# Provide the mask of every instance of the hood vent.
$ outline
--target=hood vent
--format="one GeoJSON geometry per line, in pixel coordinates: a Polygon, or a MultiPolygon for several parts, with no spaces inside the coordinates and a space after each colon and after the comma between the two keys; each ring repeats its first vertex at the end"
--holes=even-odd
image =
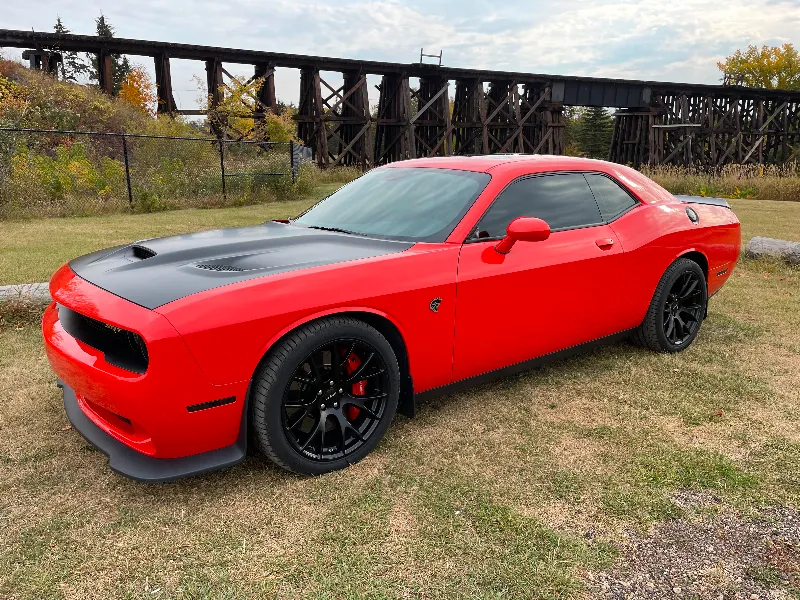
{"type": "Polygon", "coordinates": [[[138,259],[143,260],[156,256],[157,254],[154,250],[140,245],[132,245],[131,248],[133,256],[138,259]]]}
{"type": "Polygon", "coordinates": [[[219,272],[243,272],[245,269],[230,265],[218,264],[199,264],[195,267],[202,269],[219,272]]]}

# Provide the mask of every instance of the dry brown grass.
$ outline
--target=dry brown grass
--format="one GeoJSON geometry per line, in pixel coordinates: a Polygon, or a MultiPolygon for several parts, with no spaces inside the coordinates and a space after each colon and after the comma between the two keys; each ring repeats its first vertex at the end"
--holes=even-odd
{"type": "MultiPolygon", "coordinates": [[[[708,494],[720,499],[713,508],[747,514],[769,504],[800,508],[800,270],[764,262],[744,261],[711,304],[710,314],[695,345],[677,356],[658,355],[621,343],[584,356],[425,404],[415,420],[398,418],[375,454],[348,470],[312,479],[286,474],[254,455],[235,469],[169,485],[142,485],[110,473],[105,458],[69,429],[41,344],[37,325],[24,320],[0,332],[0,597],[33,598],[568,598],[584,596],[584,573],[607,569],[631,528],[642,530],[684,514],[683,495],[708,494]]],[[[756,204],[736,204],[747,230],[769,235],[769,217],[759,219],[756,204]]],[[[778,228],[791,214],[780,212],[778,228]]]]}
{"type": "Polygon", "coordinates": [[[781,201],[800,201],[800,164],[793,162],[783,165],[746,165],[730,164],[710,171],[702,169],[669,165],[661,166],[642,166],[642,172],[674,194],[697,195],[712,197],[755,199],[781,201]]]}

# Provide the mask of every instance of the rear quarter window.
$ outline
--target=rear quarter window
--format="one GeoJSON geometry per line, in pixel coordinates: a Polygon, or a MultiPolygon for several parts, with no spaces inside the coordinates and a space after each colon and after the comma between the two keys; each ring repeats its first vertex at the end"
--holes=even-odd
{"type": "Polygon", "coordinates": [[[637,201],[625,190],[621,186],[605,175],[586,173],[586,179],[588,183],[600,209],[604,221],[609,221],[614,219],[627,211],[636,205],[637,201]]]}

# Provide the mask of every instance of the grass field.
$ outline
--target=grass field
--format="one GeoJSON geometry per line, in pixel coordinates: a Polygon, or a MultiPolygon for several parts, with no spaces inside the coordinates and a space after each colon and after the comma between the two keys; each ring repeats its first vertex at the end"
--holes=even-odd
{"type": "Polygon", "coordinates": [[[272,219],[294,216],[323,197],[335,191],[342,184],[325,184],[315,188],[312,194],[302,199],[286,202],[278,202],[233,208],[207,209],[191,209],[145,214],[118,214],[90,217],[57,218],[23,221],[0,221],[0,285],[38,281],[47,281],[54,271],[68,259],[96,250],[146,238],[159,237],[200,230],[256,224],[272,219]]]}
{"type": "MultiPolygon", "coordinates": [[[[41,281],[47,281],[55,270],[69,259],[96,250],[146,238],[178,234],[205,229],[251,225],[272,219],[293,216],[338,188],[342,184],[326,184],[316,188],[313,194],[300,200],[256,205],[237,208],[179,210],[159,213],[133,215],[129,214],[91,217],[57,218],[14,222],[0,221],[0,285],[41,281]]],[[[800,241],[800,203],[756,200],[730,200],[743,225],[743,243],[756,234],[800,241]]]]}
{"type": "MultiPolygon", "coordinates": [[[[800,270],[746,259],[712,303],[698,341],[687,351],[673,356],[650,353],[624,343],[423,405],[413,421],[399,416],[374,454],[348,470],[312,479],[286,474],[255,455],[231,470],[173,484],[144,486],[112,474],[103,456],[69,428],[35,322],[5,320],[0,329],[0,598],[450,598],[723,597],[800,598],[800,270]],[[653,554],[645,561],[636,558],[645,548],[653,554]],[[768,533],[752,537],[760,522],[768,533]]],[[[48,223],[26,223],[26,234],[1,229],[5,280],[38,280],[70,256],[108,243],[198,228],[263,221],[281,207],[253,207],[231,211],[199,211],[96,219],[108,228],[87,241],[74,241],[80,231],[93,234],[89,219],[69,220],[67,229],[48,223]],[[35,257],[12,277],[6,276],[8,249],[35,257]]],[[[799,239],[800,205],[734,200],[746,238],[755,234],[799,239]]]]}

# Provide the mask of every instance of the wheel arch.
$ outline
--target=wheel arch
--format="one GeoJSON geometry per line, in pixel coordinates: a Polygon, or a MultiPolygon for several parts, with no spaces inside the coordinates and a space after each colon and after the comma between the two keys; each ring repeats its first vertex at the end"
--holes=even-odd
{"type": "Polygon", "coordinates": [[[304,325],[327,318],[337,316],[346,316],[355,318],[373,327],[385,337],[392,347],[397,358],[401,376],[401,387],[398,411],[408,417],[413,417],[415,412],[413,384],[410,372],[410,361],[406,342],[399,325],[387,314],[370,308],[362,307],[349,307],[310,315],[293,323],[274,336],[265,346],[253,371],[251,382],[272,349],[283,340],[304,325]]]}
{"type": "Polygon", "coordinates": [[[691,249],[679,255],[676,259],[685,258],[694,261],[700,266],[703,271],[707,285],[709,278],[709,263],[707,257],[703,253],[696,249],[691,249]]]}

